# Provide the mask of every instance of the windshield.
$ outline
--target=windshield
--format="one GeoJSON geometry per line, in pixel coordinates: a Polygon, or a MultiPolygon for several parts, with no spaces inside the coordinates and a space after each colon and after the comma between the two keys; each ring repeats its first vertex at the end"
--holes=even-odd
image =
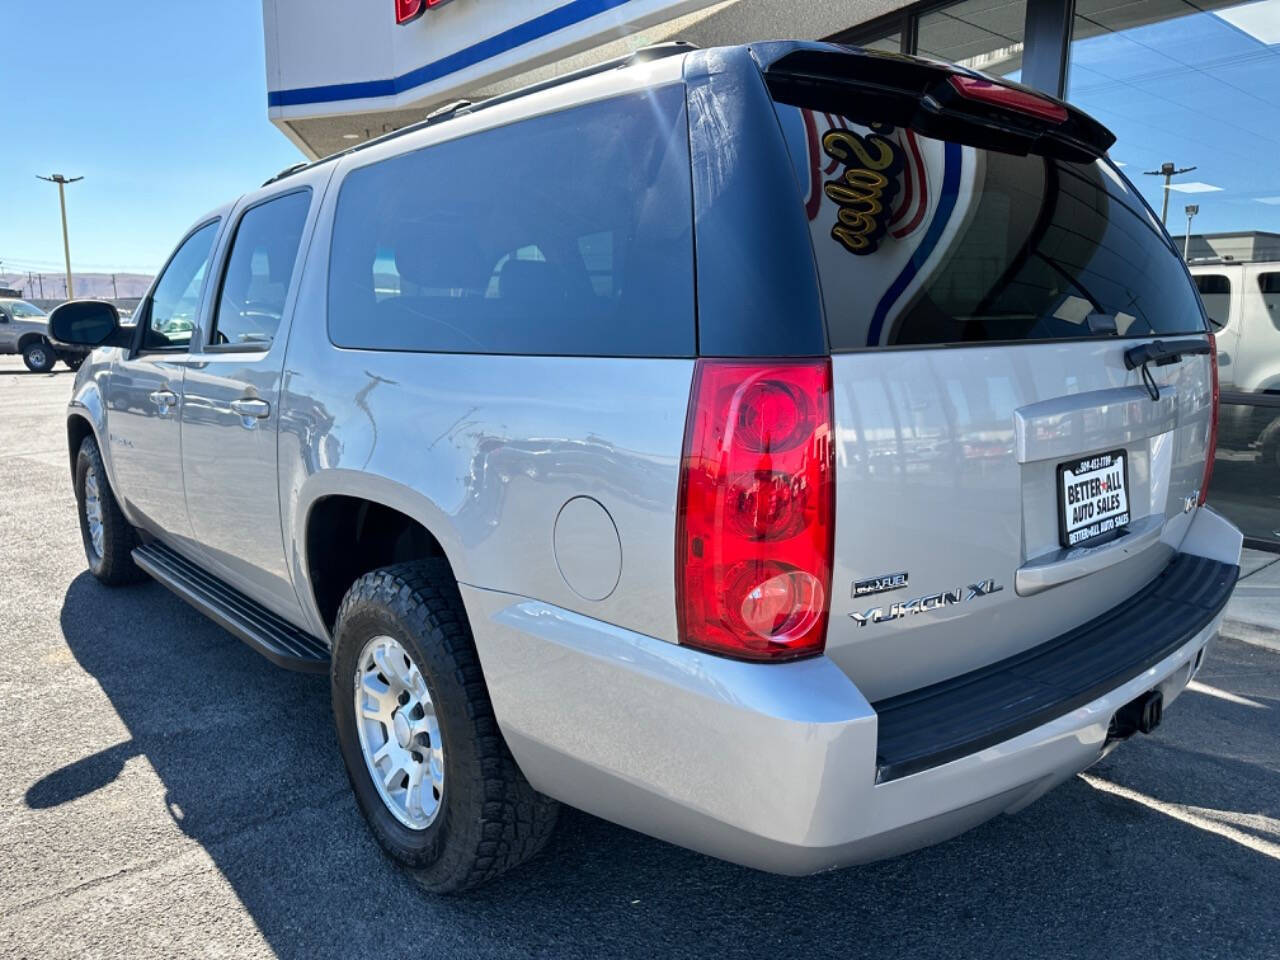
{"type": "Polygon", "coordinates": [[[25,301],[18,300],[9,303],[9,310],[15,318],[43,318],[47,315],[36,306],[25,301]]]}
{"type": "Polygon", "coordinates": [[[810,223],[833,350],[852,350],[873,347],[1203,333],[1206,325],[1194,289],[1176,251],[1140,197],[1109,161],[1078,162],[1036,155],[1018,155],[925,137],[909,129],[777,104],[810,223]]]}

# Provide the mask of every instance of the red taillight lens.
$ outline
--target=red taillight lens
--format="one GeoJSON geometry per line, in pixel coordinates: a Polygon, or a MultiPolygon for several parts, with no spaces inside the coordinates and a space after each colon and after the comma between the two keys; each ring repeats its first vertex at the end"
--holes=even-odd
{"type": "Polygon", "coordinates": [[[1209,338],[1210,349],[1211,407],[1210,421],[1206,452],[1205,468],[1199,493],[1198,505],[1204,505],[1207,499],[1208,491],[1213,472],[1216,453],[1219,419],[1220,394],[1216,340],[1214,334],[1210,333],[1209,338]]]}
{"type": "Polygon", "coordinates": [[[749,362],[733,360],[698,360],[695,370],[683,455],[677,531],[677,605],[681,643],[746,660],[782,660],[820,653],[824,647],[828,615],[834,528],[834,461],[830,364],[828,360],[749,362]]]}
{"type": "Polygon", "coordinates": [[[424,0],[395,0],[395,15],[397,24],[404,24],[420,16],[424,9],[424,0]]]}
{"type": "Polygon", "coordinates": [[[1027,91],[1006,86],[979,78],[961,74],[954,74],[948,78],[950,84],[962,97],[1033,116],[1058,124],[1064,123],[1069,117],[1065,107],[1054,101],[1027,91]]]}

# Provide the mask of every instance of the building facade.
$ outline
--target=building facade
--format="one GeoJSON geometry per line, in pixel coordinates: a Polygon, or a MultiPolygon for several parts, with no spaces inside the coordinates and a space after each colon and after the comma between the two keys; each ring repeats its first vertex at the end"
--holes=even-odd
{"type": "Polygon", "coordinates": [[[308,156],[320,157],[418,120],[457,99],[475,100],[577,69],[649,44],[679,39],[706,46],[782,37],[826,39],[945,59],[1024,83],[1075,103],[1107,125],[1119,138],[1110,155],[1137,184],[1183,250],[1219,332],[1223,414],[1211,501],[1241,526],[1255,545],[1280,546],[1280,165],[1280,0],[960,0],[911,4],[892,0],[263,0],[270,119],[308,156]]]}

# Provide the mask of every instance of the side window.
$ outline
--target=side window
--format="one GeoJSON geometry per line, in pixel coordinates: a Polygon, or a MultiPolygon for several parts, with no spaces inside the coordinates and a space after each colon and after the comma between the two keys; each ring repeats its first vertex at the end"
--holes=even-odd
{"type": "Polygon", "coordinates": [[[1274,327],[1280,331],[1280,273],[1276,272],[1261,273],[1258,278],[1260,290],[1265,308],[1274,327]]]}
{"type": "Polygon", "coordinates": [[[355,169],[345,177],[338,199],[330,254],[328,323],[331,340],[342,347],[445,352],[609,356],[693,356],[695,349],[691,182],[683,90],[675,86],[576,107],[463,137],[355,169]]]}
{"type": "Polygon", "coordinates": [[[1229,309],[1231,288],[1229,279],[1225,276],[1212,274],[1200,274],[1192,277],[1203,301],[1207,315],[1214,321],[1224,327],[1230,322],[1229,309]]]}
{"type": "Polygon", "coordinates": [[[148,322],[142,346],[144,350],[185,349],[189,344],[195,324],[202,284],[207,271],[218,224],[217,220],[204,226],[189,236],[174,254],[157,284],[151,297],[148,322]]]}
{"type": "Polygon", "coordinates": [[[224,271],[210,338],[210,344],[270,344],[281,321],[311,200],[311,191],[303,190],[266,201],[245,211],[238,224],[224,271]]]}

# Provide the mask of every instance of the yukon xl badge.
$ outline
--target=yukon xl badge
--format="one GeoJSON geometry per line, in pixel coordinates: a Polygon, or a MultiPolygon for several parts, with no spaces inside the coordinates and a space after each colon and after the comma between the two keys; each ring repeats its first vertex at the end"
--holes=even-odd
{"type": "Polygon", "coordinates": [[[905,588],[908,584],[908,573],[904,571],[865,579],[853,582],[851,597],[855,598],[905,588]]]}
{"type": "Polygon", "coordinates": [[[988,578],[969,585],[967,589],[962,588],[918,597],[904,602],[896,602],[886,607],[875,607],[862,612],[854,612],[849,615],[861,628],[871,623],[880,623],[899,619],[909,615],[930,612],[951,605],[968,601],[1002,591],[1003,586],[988,578]]]}

